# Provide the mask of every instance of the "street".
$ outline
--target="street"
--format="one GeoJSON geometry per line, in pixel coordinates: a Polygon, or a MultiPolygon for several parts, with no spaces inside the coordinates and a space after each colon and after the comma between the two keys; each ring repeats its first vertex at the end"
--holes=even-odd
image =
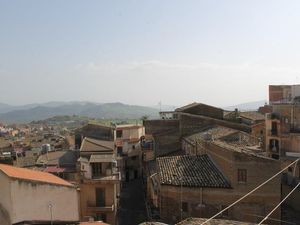
{"type": "Polygon", "coordinates": [[[147,216],[145,204],[144,194],[142,181],[139,179],[123,183],[123,187],[120,196],[119,222],[119,225],[138,225],[138,224],[146,221],[147,220],[147,216]]]}

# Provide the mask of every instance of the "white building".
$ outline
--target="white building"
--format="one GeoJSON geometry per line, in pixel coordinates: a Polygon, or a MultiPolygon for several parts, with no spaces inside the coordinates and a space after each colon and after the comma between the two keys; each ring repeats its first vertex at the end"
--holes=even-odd
{"type": "Polygon", "coordinates": [[[76,224],[79,220],[79,213],[78,194],[76,188],[68,182],[51,174],[37,171],[0,164],[0,217],[1,225],[32,224],[76,224]]]}

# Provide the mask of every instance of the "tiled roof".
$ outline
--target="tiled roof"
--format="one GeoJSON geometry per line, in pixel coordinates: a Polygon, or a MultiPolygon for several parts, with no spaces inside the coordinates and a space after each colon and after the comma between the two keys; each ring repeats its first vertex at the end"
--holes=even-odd
{"type": "MultiPolygon", "coordinates": [[[[214,219],[209,222],[205,223],[205,225],[255,225],[255,223],[243,222],[230,220],[218,219],[214,219]]],[[[199,225],[207,220],[208,219],[200,218],[189,218],[185,220],[175,225],[199,225]]]]}
{"type": "Polygon", "coordinates": [[[190,187],[198,187],[221,188],[230,188],[230,185],[222,173],[217,168],[211,160],[207,155],[195,156],[186,155],[182,156],[162,157],[157,159],[160,181],[162,185],[168,185],[181,186],[179,185],[190,187]]]}
{"type": "Polygon", "coordinates": [[[65,172],[66,169],[65,168],[53,167],[48,167],[43,170],[44,172],[53,173],[61,173],[65,172]]]}
{"type": "Polygon", "coordinates": [[[246,154],[255,156],[260,158],[269,159],[271,158],[266,157],[262,154],[262,150],[259,146],[258,139],[252,136],[247,133],[237,130],[220,126],[216,126],[206,130],[183,138],[193,144],[194,146],[197,141],[204,141],[213,142],[214,144],[232,151],[241,153],[242,152],[246,154]]]}
{"type": "Polygon", "coordinates": [[[60,178],[49,173],[41,172],[28,169],[15,167],[3,164],[0,164],[0,171],[1,171],[9,177],[12,178],[30,181],[34,182],[39,182],[58,185],[69,186],[71,187],[74,186],[70,183],[60,178]]]}
{"type": "Polygon", "coordinates": [[[188,141],[194,142],[198,140],[199,139],[208,139],[208,138],[212,140],[220,139],[221,138],[235,133],[239,133],[240,131],[233,129],[221,126],[215,126],[213,127],[208,127],[204,130],[191,135],[185,137],[185,139],[190,140],[188,141]]]}
{"type": "Polygon", "coordinates": [[[265,120],[265,116],[262,114],[256,111],[248,111],[244,112],[240,112],[240,117],[242,117],[255,121],[261,121],[265,120]]]}
{"type": "Polygon", "coordinates": [[[112,141],[99,140],[85,137],[82,143],[80,150],[82,152],[87,151],[87,152],[91,151],[94,152],[109,151],[113,151],[114,149],[114,142],[112,141]]]}
{"type": "Polygon", "coordinates": [[[198,104],[200,103],[194,102],[189,104],[175,109],[176,112],[184,111],[184,110],[194,107],[201,104],[198,104]]]}
{"type": "Polygon", "coordinates": [[[46,154],[42,154],[44,155],[39,156],[39,158],[38,158],[36,163],[39,164],[57,165],[59,164],[59,160],[65,153],[66,155],[66,151],[57,151],[53,152],[49,152],[46,154]]]}
{"type": "Polygon", "coordinates": [[[188,109],[190,109],[197,106],[204,106],[211,107],[211,108],[223,110],[223,109],[209,105],[201,103],[193,102],[193,103],[180,107],[176,109],[175,108],[175,112],[182,112],[188,109]]]}

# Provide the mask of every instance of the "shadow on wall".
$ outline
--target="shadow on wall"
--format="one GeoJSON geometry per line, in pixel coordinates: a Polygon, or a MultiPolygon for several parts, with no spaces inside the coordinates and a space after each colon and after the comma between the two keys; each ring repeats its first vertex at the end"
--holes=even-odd
{"type": "Polygon", "coordinates": [[[4,207],[2,207],[1,203],[0,206],[0,217],[1,225],[11,225],[9,213],[7,211],[4,207]]]}

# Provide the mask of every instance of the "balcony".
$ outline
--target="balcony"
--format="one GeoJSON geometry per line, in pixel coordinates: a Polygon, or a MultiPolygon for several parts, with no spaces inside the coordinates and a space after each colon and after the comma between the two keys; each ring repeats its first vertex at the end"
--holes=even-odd
{"type": "Polygon", "coordinates": [[[113,205],[105,206],[96,206],[96,204],[97,203],[88,201],[87,204],[87,209],[94,212],[113,212],[115,209],[114,203],[113,205]]]}
{"type": "Polygon", "coordinates": [[[96,181],[119,181],[120,177],[120,176],[119,172],[114,172],[116,173],[107,174],[93,175],[91,180],[96,181]]]}
{"type": "Polygon", "coordinates": [[[300,128],[291,128],[290,131],[290,133],[297,134],[299,134],[300,132],[300,128]]]}

